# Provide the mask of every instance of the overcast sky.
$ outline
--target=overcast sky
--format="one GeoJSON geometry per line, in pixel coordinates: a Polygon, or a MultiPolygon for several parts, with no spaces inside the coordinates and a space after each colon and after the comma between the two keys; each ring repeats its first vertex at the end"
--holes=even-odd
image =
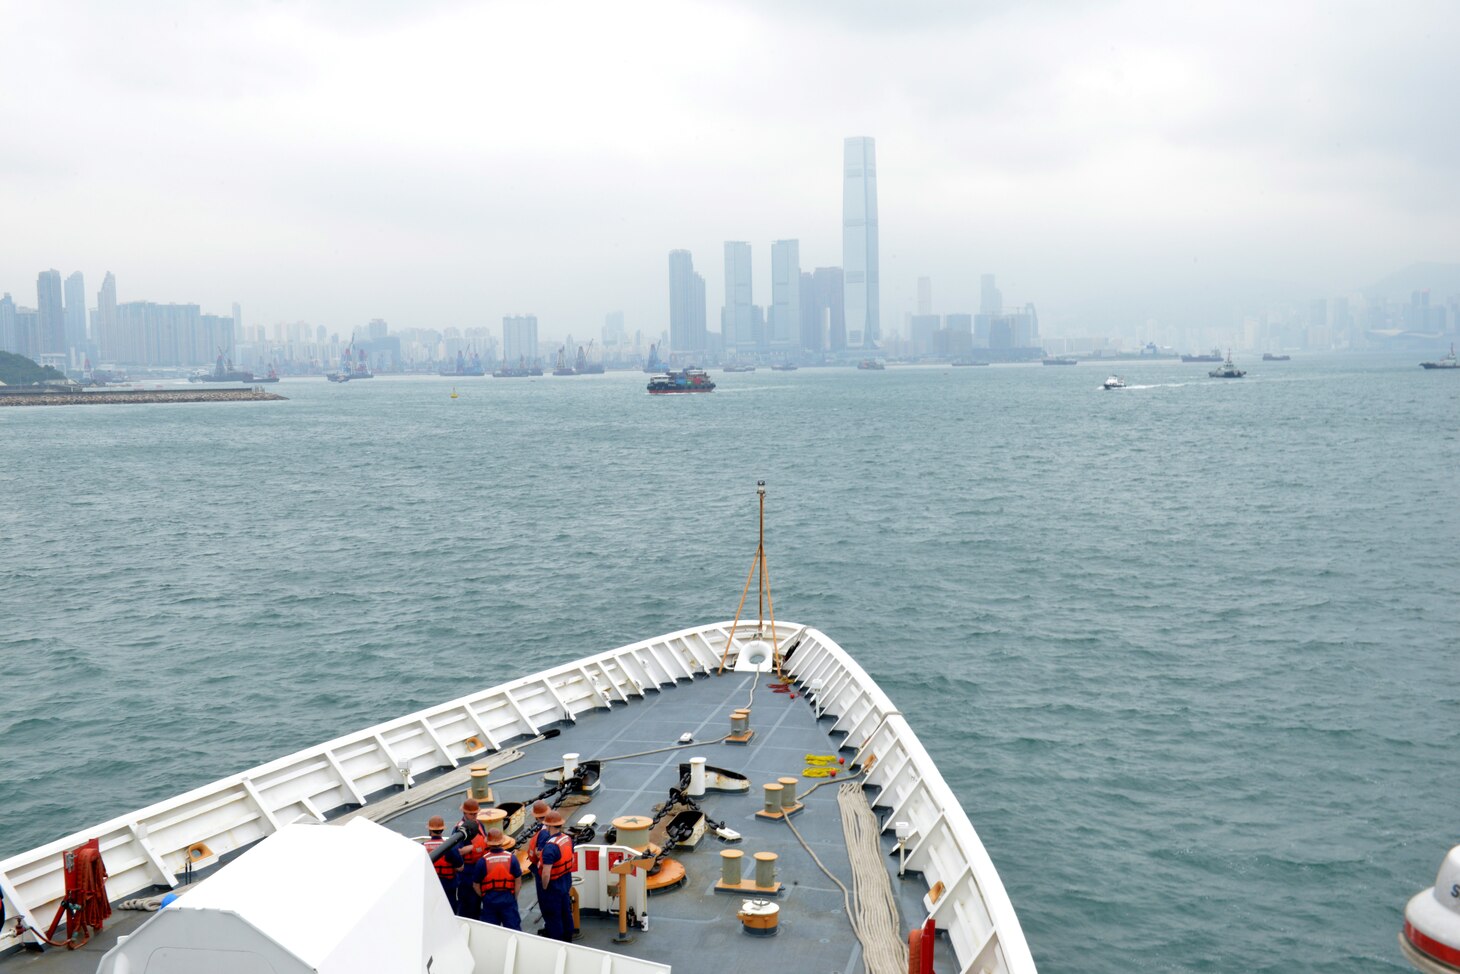
{"type": "Polygon", "coordinates": [[[978,273],[997,272],[1007,302],[1035,301],[1046,322],[1099,330],[1119,302],[1136,318],[1149,313],[1141,295],[1253,279],[1289,281],[1318,295],[1352,289],[1416,260],[1460,261],[1460,3],[1436,2],[1050,3],[765,0],[761,2],[264,3],[0,1],[6,40],[0,62],[0,289],[33,306],[37,270],[84,271],[92,298],[105,270],[116,272],[120,300],[193,301],[222,314],[238,299],[248,324],[303,320],[344,331],[380,316],[396,327],[497,324],[504,313],[537,312],[544,336],[596,336],[605,311],[624,309],[629,327],[655,333],[667,323],[667,251],[687,247],[706,279],[712,329],[723,297],[722,241],[752,241],[757,303],[769,301],[769,241],[799,237],[803,268],[840,264],[841,149],[848,134],[877,138],[884,322],[913,309],[918,275],[932,276],[936,311],[976,310],[978,273]]]}

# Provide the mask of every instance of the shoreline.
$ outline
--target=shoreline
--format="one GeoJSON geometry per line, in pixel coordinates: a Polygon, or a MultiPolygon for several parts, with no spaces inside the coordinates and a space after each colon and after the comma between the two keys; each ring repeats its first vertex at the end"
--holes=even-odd
{"type": "Polygon", "coordinates": [[[58,392],[0,391],[0,407],[87,405],[132,403],[174,403],[287,401],[287,397],[258,388],[245,389],[115,390],[92,392],[58,392]]]}

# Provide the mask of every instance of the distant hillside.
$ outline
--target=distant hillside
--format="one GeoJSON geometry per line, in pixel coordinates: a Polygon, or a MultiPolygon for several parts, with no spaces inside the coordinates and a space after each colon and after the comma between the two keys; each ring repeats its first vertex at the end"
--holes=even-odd
{"type": "Polygon", "coordinates": [[[1439,303],[1451,296],[1460,294],[1460,264],[1432,262],[1418,262],[1387,276],[1362,290],[1366,296],[1407,302],[1409,295],[1415,291],[1430,290],[1432,303],[1439,303]]]}
{"type": "Polygon", "coordinates": [[[0,351],[0,381],[7,385],[29,385],[48,380],[58,380],[66,378],[60,372],[48,366],[41,366],[28,358],[14,354],[0,351]]]}

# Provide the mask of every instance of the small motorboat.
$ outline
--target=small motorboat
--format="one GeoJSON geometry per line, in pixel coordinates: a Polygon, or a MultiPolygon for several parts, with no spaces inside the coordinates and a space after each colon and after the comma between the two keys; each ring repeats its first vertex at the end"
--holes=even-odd
{"type": "Polygon", "coordinates": [[[1121,389],[1126,387],[1125,381],[1120,377],[1116,375],[1112,375],[1106,379],[1102,385],[1103,389],[1108,390],[1121,389]]]}

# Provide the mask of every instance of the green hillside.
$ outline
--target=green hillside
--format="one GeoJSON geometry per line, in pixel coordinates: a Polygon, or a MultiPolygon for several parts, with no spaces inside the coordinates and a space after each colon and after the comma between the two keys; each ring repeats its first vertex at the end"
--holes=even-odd
{"type": "Polygon", "coordinates": [[[0,351],[0,381],[7,385],[29,385],[48,380],[64,379],[63,374],[48,366],[43,367],[26,357],[6,352],[0,351]]]}

